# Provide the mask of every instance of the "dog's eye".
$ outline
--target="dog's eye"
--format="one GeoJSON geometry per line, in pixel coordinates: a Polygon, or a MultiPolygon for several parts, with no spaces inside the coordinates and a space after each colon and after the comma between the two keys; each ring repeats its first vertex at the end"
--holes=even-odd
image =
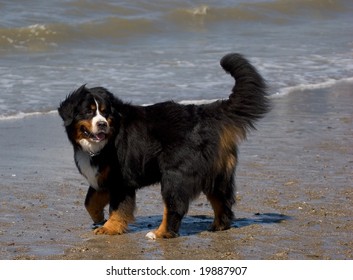
{"type": "Polygon", "coordinates": [[[92,109],[87,109],[86,114],[89,115],[93,115],[94,114],[94,110],[92,109]]]}
{"type": "Polygon", "coordinates": [[[110,111],[108,108],[105,108],[100,111],[103,116],[105,117],[109,116],[111,112],[110,111]]]}

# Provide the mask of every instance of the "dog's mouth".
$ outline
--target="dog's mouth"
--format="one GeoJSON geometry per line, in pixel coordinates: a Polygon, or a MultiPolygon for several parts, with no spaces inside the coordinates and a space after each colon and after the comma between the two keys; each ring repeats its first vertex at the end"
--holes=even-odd
{"type": "Polygon", "coordinates": [[[98,143],[105,140],[107,137],[107,135],[105,131],[100,131],[97,133],[93,133],[88,130],[83,126],[82,125],[81,130],[85,137],[94,142],[98,143]]]}

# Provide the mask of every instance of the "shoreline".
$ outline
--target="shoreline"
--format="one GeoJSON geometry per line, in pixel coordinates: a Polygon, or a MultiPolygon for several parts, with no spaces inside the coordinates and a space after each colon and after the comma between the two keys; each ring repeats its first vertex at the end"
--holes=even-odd
{"type": "MultiPolygon", "coordinates": [[[[302,84],[295,86],[285,87],[273,94],[268,97],[271,99],[284,98],[289,95],[298,92],[316,90],[325,89],[341,85],[342,84],[353,84],[353,77],[346,77],[336,80],[337,79],[332,79],[324,82],[320,82],[312,84],[302,84]]],[[[52,110],[39,111],[29,112],[20,112],[15,114],[5,115],[0,115],[0,122],[7,121],[11,121],[20,120],[33,117],[39,116],[43,117],[47,115],[57,115],[57,108],[52,110]]],[[[193,104],[197,105],[210,103],[222,99],[221,97],[213,99],[187,100],[181,100],[176,102],[184,105],[193,104]]],[[[153,103],[147,103],[145,104],[141,104],[141,106],[148,106],[153,103]]]]}
{"type": "Polygon", "coordinates": [[[150,241],[144,237],[147,232],[158,226],[162,216],[163,208],[158,186],[145,188],[137,192],[136,222],[131,225],[128,233],[120,236],[94,236],[89,227],[91,222],[83,205],[87,184],[74,166],[72,149],[67,139],[59,117],[54,114],[39,115],[16,119],[0,121],[2,153],[0,163],[1,192],[0,207],[0,259],[308,259],[353,259],[353,208],[353,111],[351,104],[353,97],[353,83],[342,82],[329,87],[296,91],[272,100],[274,105],[271,113],[257,124],[258,130],[249,134],[248,140],[240,145],[236,180],[237,186],[237,203],[233,209],[236,217],[230,230],[214,233],[205,231],[212,220],[212,209],[202,194],[191,206],[190,210],[181,227],[181,235],[178,239],[150,241]]]}

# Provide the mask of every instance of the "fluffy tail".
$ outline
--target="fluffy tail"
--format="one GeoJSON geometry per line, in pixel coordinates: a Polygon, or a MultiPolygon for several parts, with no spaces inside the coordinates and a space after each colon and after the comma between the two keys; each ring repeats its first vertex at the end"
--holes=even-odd
{"type": "Polygon", "coordinates": [[[270,103],[267,97],[267,89],[265,81],[257,71],[242,55],[234,53],[225,55],[221,60],[220,63],[224,70],[228,73],[235,79],[236,83],[232,90],[232,93],[229,98],[225,103],[227,108],[226,109],[228,116],[240,123],[241,126],[245,129],[254,129],[254,122],[264,116],[270,109],[270,103]]]}

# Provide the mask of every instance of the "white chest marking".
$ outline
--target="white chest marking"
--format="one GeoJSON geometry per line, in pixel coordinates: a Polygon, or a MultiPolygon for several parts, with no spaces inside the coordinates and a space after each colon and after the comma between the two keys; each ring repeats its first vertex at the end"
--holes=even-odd
{"type": "Polygon", "coordinates": [[[92,166],[90,161],[90,157],[88,153],[81,151],[77,151],[75,154],[75,159],[79,168],[80,171],[87,180],[91,187],[92,187],[97,190],[99,189],[97,178],[98,167],[92,166]]]}

